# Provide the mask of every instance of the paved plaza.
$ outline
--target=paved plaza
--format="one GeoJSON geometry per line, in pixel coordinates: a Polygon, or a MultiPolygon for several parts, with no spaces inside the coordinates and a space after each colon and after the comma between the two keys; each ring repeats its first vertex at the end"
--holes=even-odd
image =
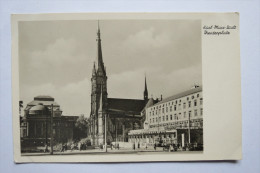
{"type": "MultiPolygon", "coordinates": [[[[163,150],[163,148],[162,147],[158,147],[156,150],[152,149],[146,149],[148,150],[142,149],[135,149],[137,150],[129,149],[122,149],[124,148],[117,150],[119,149],[110,150],[112,149],[108,148],[106,153],[105,150],[96,149],[84,150],[81,151],[77,150],[68,150],[64,152],[54,152],[53,155],[84,155],[82,154],[91,155],[98,155],[117,154],[175,154],[180,153],[184,154],[193,153],[201,153],[204,151],[173,151],[171,152],[163,150]]],[[[39,156],[50,155],[50,153],[22,153],[22,156],[39,156]]]]}

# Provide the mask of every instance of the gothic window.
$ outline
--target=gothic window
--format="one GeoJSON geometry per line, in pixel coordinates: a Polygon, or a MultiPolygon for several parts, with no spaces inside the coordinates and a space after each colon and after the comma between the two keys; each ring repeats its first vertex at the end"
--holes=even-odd
{"type": "Polygon", "coordinates": [[[166,107],[166,112],[168,112],[168,107],[166,107]]]}
{"type": "Polygon", "coordinates": [[[168,115],[166,115],[166,121],[168,121],[168,115]]]}
{"type": "Polygon", "coordinates": [[[197,106],[197,100],[195,98],[194,102],[194,106],[197,106]]]}
{"type": "Polygon", "coordinates": [[[189,107],[191,107],[191,101],[189,101],[189,107]]]}
{"type": "Polygon", "coordinates": [[[170,112],[172,112],[172,106],[170,106],[170,112]]]}
{"type": "Polygon", "coordinates": [[[172,115],[170,115],[170,120],[172,120],[172,115]]]}
{"type": "Polygon", "coordinates": [[[176,111],[176,105],[174,105],[174,111],[176,111]]]}
{"type": "Polygon", "coordinates": [[[201,108],[200,110],[200,114],[202,117],[203,113],[203,108],[201,108]]]}
{"type": "Polygon", "coordinates": [[[183,103],[183,109],[187,108],[186,107],[186,103],[183,103]]]}
{"type": "Polygon", "coordinates": [[[165,121],[164,117],[164,115],[162,120],[165,121]]]}
{"type": "Polygon", "coordinates": [[[203,98],[200,98],[200,105],[204,104],[203,103],[203,98]]]}

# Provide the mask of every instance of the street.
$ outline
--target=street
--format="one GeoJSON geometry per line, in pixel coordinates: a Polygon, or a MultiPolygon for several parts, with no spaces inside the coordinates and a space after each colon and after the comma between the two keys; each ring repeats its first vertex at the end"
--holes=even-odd
{"type": "MultiPolygon", "coordinates": [[[[196,154],[204,152],[202,151],[173,151],[175,152],[164,151],[160,148],[156,150],[152,149],[150,149],[144,150],[146,149],[128,150],[124,149],[114,150],[108,149],[106,153],[104,150],[97,149],[85,150],[80,151],[78,150],[72,150],[74,151],[68,150],[64,152],[55,152],[54,151],[53,156],[68,155],[84,155],[82,154],[89,155],[98,155],[117,154],[133,154],[142,155],[161,154],[183,154],[189,154],[193,153],[196,154]]],[[[25,156],[50,156],[50,153],[23,153],[20,155],[25,156]]]]}

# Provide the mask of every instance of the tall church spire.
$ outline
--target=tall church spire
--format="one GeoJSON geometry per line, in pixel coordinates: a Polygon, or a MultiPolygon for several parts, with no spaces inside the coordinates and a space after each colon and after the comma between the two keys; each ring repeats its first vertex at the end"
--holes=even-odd
{"type": "Polygon", "coordinates": [[[92,76],[96,76],[96,72],[95,61],[94,63],[92,72],[92,76]]]}
{"type": "Polygon", "coordinates": [[[144,100],[148,100],[148,93],[146,79],[146,74],[145,76],[145,82],[144,95],[144,100]]]}
{"type": "Polygon", "coordinates": [[[102,54],[101,41],[101,36],[100,32],[99,21],[98,21],[97,36],[96,40],[97,42],[97,64],[98,62],[97,71],[98,75],[105,75],[105,70],[103,60],[102,54]]]}

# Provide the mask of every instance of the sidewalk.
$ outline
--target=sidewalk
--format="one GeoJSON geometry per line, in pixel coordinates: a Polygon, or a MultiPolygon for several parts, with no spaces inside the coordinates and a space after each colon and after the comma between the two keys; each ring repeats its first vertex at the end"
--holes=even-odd
{"type": "MultiPolygon", "coordinates": [[[[111,150],[111,148],[108,148],[106,153],[105,150],[97,149],[81,150],[82,151],[76,150],[68,150],[64,152],[57,152],[57,151],[52,154],[55,155],[67,155],[84,154],[102,154],[107,153],[111,154],[116,153],[114,154],[124,153],[131,154],[141,152],[160,152],[163,150],[159,150],[155,151],[154,149],[135,149],[137,150],[125,148],[115,149],[111,150]]],[[[39,156],[50,155],[50,153],[48,152],[46,153],[23,153],[20,155],[25,156],[39,156]]]]}
{"type": "MultiPolygon", "coordinates": [[[[182,152],[183,153],[193,153],[202,152],[200,151],[176,151],[174,152],[164,151],[162,148],[158,147],[157,148],[155,151],[153,148],[143,149],[144,148],[135,149],[131,149],[125,148],[115,149],[111,150],[111,148],[108,148],[106,153],[105,150],[98,149],[80,150],[82,151],[76,150],[68,150],[64,152],[55,152],[52,154],[56,156],[63,155],[80,155],[84,154],[93,155],[114,154],[143,154],[148,153],[146,154],[152,153],[156,154],[157,153],[165,153],[173,154],[177,152],[178,153],[182,152]]],[[[49,151],[48,153],[23,153],[20,155],[25,156],[50,156],[50,155],[49,151]]]]}

